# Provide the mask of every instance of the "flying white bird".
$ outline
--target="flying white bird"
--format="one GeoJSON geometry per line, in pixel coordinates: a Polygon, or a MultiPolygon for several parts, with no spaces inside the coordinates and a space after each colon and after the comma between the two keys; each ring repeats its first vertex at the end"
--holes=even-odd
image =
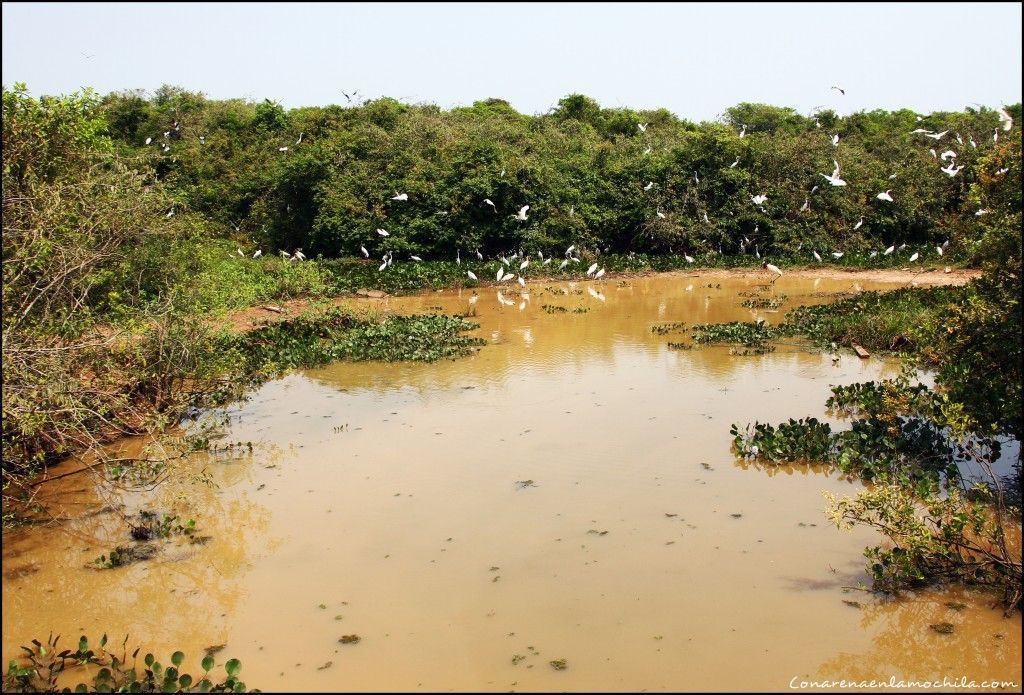
{"type": "Polygon", "coordinates": [[[767,196],[764,194],[759,194],[751,197],[752,202],[756,205],[761,206],[767,200],[767,196]]]}
{"type": "Polygon", "coordinates": [[[999,120],[1002,124],[1003,130],[1008,133],[1012,128],[1013,122],[1012,118],[1005,109],[1001,107],[998,110],[998,114],[999,120]]]}
{"type": "Polygon", "coordinates": [[[940,154],[939,158],[944,162],[948,159],[957,157],[957,153],[951,149],[945,151],[940,154]]]}
{"type": "Polygon", "coordinates": [[[824,178],[833,186],[846,186],[846,181],[839,177],[840,169],[838,162],[834,159],[834,169],[831,176],[819,173],[824,178]]]}
{"type": "Polygon", "coordinates": [[[947,130],[940,133],[925,133],[925,136],[933,139],[937,141],[946,135],[949,131],[947,130]]]}
{"type": "Polygon", "coordinates": [[[390,233],[383,229],[379,228],[376,230],[379,235],[383,237],[387,237],[390,236],[390,233]]]}
{"type": "Polygon", "coordinates": [[[396,191],[395,195],[390,199],[397,201],[408,201],[408,193],[399,193],[396,191]]]}
{"type": "Polygon", "coordinates": [[[524,205],[526,206],[521,207],[517,215],[515,216],[517,220],[523,221],[527,220],[527,214],[526,214],[530,207],[529,205],[524,205]]]}
{"type": "Polygon", "coordinates": [[[854,227],[854,232],[862,226],[864,220],[863,216],[861,216],[858,222],[854,227]]]}
{"type": "Polygon", "coordinates": [[[892,189],[888,189],[884,192],[880,193],[876,195],[876,199],[884,201],[893,202],[893,199],[890,194],[892,189]]]}
{"type": "Polygon", "coordinates": [[[731,164],[730,163],[729,168],[733,168],[737,166],[739,164],[740,158],[741,157],[737,157],[735,161],[731,164]]]}
{"type": "Polygon", "coordinates": [[[919,254],[920,253],[916,252],[910,257],[909,262],[914,262],[919,258],[919,254]]]}
{"type": "Polygon", "coordinates": [[[638,129],[642,132],[646,132],[647,127],[650,123],[645,124],[637,123],[637,125],[638,129]]]}
{"type": "Polygon", "coordinates": [[[653,181],[652,181],[647,184],[647,185],[642,188],[645,192],[650,190],[655,185],[653,181]]]}
{"type": "Polygon", "coordinates": [[[887,248],[886,248],[882,255],[886,256],[889,255],[893,253],[895,249],[895,245],[893,245],[887,248]]]}
{"type": "Polygon", "coordinates": [[[843,95],[845,95],[845,90],[839,86],[838,86],[833,85],[830,89],[834,89],[838,91],[843,95]]]}
{"type": "Polygon", "coordinates": [[[955,161],[949,164],[946,168],[939,169],[952,178],[964,168],[964,164],[957,168],[955,165],[955,161]]]}
{"type": "Polygon", "coordinates": [[[468,278],[475,281],[478,280],[477,276],[471,271],[467,271],[468,278]]]}

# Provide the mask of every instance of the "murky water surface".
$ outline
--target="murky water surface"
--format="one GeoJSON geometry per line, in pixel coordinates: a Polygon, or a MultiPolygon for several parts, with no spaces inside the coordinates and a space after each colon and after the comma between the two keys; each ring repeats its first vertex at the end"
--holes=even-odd
{"type": "MultiPolygon", "coordinates": [[[[733,356],[727,346],[671,351],[668,342],[690,342],[684,334],[655,334],[652,325],[751,319],[741,300],[763,280],[674,276],[592,284],[532,284],[526,297],[516,288],[451,291],[375,302],[390,311],[473,311],[488,345],[468,359],[434,364],[337,364],[268,383],[234,412],[228,440],[261,442],[252,453],[196,458],[185,469],[210,473],[218,488],[184,483],[126,496],[96,492],[85,474],[51,484],[50,498],[69,520],[60,526],[7,533],[4,540],[3,657],[34,636],[110,633],[158,651],[185,650],[194,669],[204,647],[227,644],[217,658],[240,657],[246,682],[266,690],[788,690],[792,681],[853,679],[1021,679],[1021,617],[1005,619],[988,598],[957,591],[919,593],[894,602],[843,588],[867,581],[861,549],[877,540],[870,531],[840,532],[824,519],[822,490],[853,495],[860,485],[806,466],[765,468],[736,461],[730,452],[729,424],[822,414],[830,385],[896,375],[897,365],[844,353],[838,365],[793,343],[760,357],[733,356]],[[194,517],[208,545],[174,544],[155,560],[104,572],[84,565],[125,538],[123,527],[104,505],[121,503],[131,512],[143,505],[194,517]],[[954,634],[937,634],[929,624],[954,623],[954,634]],[[340,636],[359,635],[357,644],[339,644],[340,636]]],[[[780,312],[753,313],[775,323],[794,304],[826,301],[820,293],[850,291],[851,281],[783,277],[762,296],[789,295],[780,312]]]]}

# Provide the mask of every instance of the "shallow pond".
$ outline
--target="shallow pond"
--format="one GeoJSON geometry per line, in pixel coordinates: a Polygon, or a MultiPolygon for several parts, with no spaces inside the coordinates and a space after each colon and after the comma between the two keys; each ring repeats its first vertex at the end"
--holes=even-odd
{"type": "Polygon", "coordinates": [[[653,325],[764,319],[779,322],[787,308],[853,289],[853,281],[784,277],[767,290],[756,289],[765,279],[674,275],[594,283],[534,283],[525,298],[518,286],[451,291],[364,302],[394,311],[473,312],[487,345],[470,358],[434,364],[337,364],[269,382],[233,411],[228,441],[256,442],[253,454],[197,456],[183,467],[211,475],[217,488],[182,481],[144,494],[118,495],[93,489],[88,476],[72,476],[49,486],[48,499],[70,520],[58,526],[8,532],[4,541],[3,659],[34,636],[107,633],[166,655],[180,647],[194,673],[204,647],[227,644],[217,658],[239,657],[247,684],[267,690],[787,690],[801,681],[855,679],[1005,679],[1021,683],[1021,616],[1005,619],[989,598],[958,591],[926,592],[889,601],[849,588],[867,581],[861,549],[878,540],[868,529],[842,533],[825,520],[823,491],[854,494],[861,484],[810,467],[763,467],[736,460],[730,452],[729,425],[823,414],[829,386],[896,375],[896,364],[843,352],[838,364],[793,342],[763,356],[733,356],[727,346],[669,350],[668,342],[690,343],[685,333],[652,333],[653,325]],[[207,545],[174,544],[154,560],[103,572],[84,565],[124,539],[124,526],[103,505],[125,504],[130,513],[143,504],[195,518],[207,545]],[[743,308],[743,293],[788,297],[778,312],[743,308]],[[953,623],[953,634],[938,634],[929,624],[953,623]],[[338,638],[354,633],[359,643],[341,645],[338,638]]]}

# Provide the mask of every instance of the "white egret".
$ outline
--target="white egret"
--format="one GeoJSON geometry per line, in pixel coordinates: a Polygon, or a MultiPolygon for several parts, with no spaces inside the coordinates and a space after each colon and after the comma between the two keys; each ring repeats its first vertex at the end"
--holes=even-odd
{"type": "Polygon", "coordinates": [[[783,273],[780,268],[773,264],[764,261],[763,268],[768,270],[775,275],[772,281],[773,282],[783,275],[783,273]]]}
{"type": "Polygon", "coordinates": [[[741,130],[739,134],[739,138],[743,138],[745,134],[746,126],[745,124],[741,124],[742,126],[741,130]]]}
{"type": "Polygon", "coordinates": [[[695,262],[695,259],[691,256],[684,254],[684,258],[688,264],[691,264],[695,262]]]}
{"type": "Polygon", "coordinates": [[[930,147],[929,152],[933,158],[937,158],[937,154],[935,149],[930,147]]]}
{"type": "Polygon", "coordinates": [[[605,275],[605,269],[601,267],[594,276],[595,279],[599,279],[605,275]]]}
{"type": "Polygon", "coordinates": [[[916,252],[910,257],[909,262],[914,262],[919,258],[919,254],[920,253],[916,252]]]}
{"type": "Polygon", "coordinates": [[[387,268],[388,264],[386,260],[379,266],[378,271],[382,271],[387,268]]]}
{"type": "Polygon", "coordinates": [[[383,237],[387,237],[390,236],[390,233],[383,229],[379,228],[376,230],[379,235],[383,237]]]}
{"type": "Polygon", "coordinates": [[[298,138],[295,143],[295,145],[296,145],[300,144],[304,136],[304,132],[300,132],[300,134],[298,138]]]}
{"type": "Polygon", "coordinates": [[[148,137],[145,141],[145,145],[150,145],[153,139],[152,137],[148,137]]]}
{"type": "Polygon", "coordinates": [[[833,186],[846,186],[846,181],[839,177],[840,169],[837,160],[834,160],[834,169],[831,175],[827,175],[819,173],[824,178],[833,186]]]}
{"type": "Polygon", "coordinates": [[[661,219],[665,219],[666,217],[666,215],[662,212],[659,209],[656,213],[657,217],[661,219]]]}
{"type": "Polygon", "coordinates": [[[598,268],[599,264],[595,263],[590,266],[586,272],[586,276],[591,276],[598,268]]]}
{"type": "Polygon", "coordinates": [[[750,198],[754,204],[759,206],[764,204],[767,199],[767,194],[759,194],[750,198]]]}
{"type": "Polygon", "coordinates": [[[496,205],[488,198],[483,199],[483,203],[491,206],[495,213],[497,212],[496,205]]]}
{"type": "Polygon", "coordinates": [[[1013,121],[1012,117],[1008,113],[1005,109],[1002,107],[998,109],[998,116],[1001,123],[1004,131],[1008,132],[1012,129],[1013,121]]]}
{"type": "Polygon", "coordinates": [[[957,157],[957,153],[951,149],[945,151],[940,154],[939,158],[944,162],[948,159],[957,157]]]}
{"type": "Polygon", "coordinates": [[[703,214],[703,218],[704,222],[709,224],[710,222],[706,212],[706,210],[703,214]]]}
{"type": "Polygon", "coordinates": [[[257,249],[253,255],[254,259],[259,257],[262,256],[262,251],[261,249],[257,249]]]}
{"type": "Polygon", "coordinates": [[[834,258],[838,260],[839,259],[844,255],[844,252],[832,252],[832,254],[831,254],[834,258]]]}
{"type": "Polygon", "coordinates": [[[869,254],[868,258],[870,259],[874,259],[878,254],[878,250],[874,250],[869,254]]]}
{"type": "Polygon", "coordinates": [[[653,181],[650,181],[647,185],[642,188],[645,192],[650,190],[655,185],[653,181]]]}
{"type": "Polygon", "coordinates": [[[883,192],[876,195],[876,199],[884,201],[893,202],[893,199],[890,194],[892,189],[888,189],[883,192]]]}
{"type": "Polygon", "coordinates": [[[955,165],[955,161],[950,163],[947,167],[939,169],[944,173],[948,175],[952,178],[964,168],[964,164],[957,168],[955,165]]]}
{"type": "Polygon", "coordinates": [[[457,265],[461,265],[460,249],[457,249],[457,254],[456,261],[457,265]]]}
{"type": "Polygon", "coordinates": [[[280,152],[287,152],[289,148],[286,146],[284,146],[277,149],[280,152]]]}
{"type": "Polygon", "coordinates": [[[408,201],[408,193],[399,193],[396,191],[394,196],[390,199],[397,201],[408,201]]]}
{"type": "Polygon", "coordinates": [[[523,277],[523,276],[520,275],[517,280],[517,282],[521,285],[519,286],[525,287],[526,283],[523,277]]]}
{"type": "Polygon", "coordinates": [[[294,257],[300,261],[304,260],[307,258],[306,257],[302,252],[300,247],[293,252],[294,257]]]}
{"type": "Polygon", "coordinates": [[[944,255],[944,251],[942,247],[943,246],[936,246],[936,250],[938,254],[940,257],[944,255]]]}
{"type": "Polygon", "coordinates": [[[499,264],[498,270],[495,277],[497,282],[501,282],[504,274],[504,267],[500,265],[499,264]]]}
{"type": "Polygon", "coordinates": [[[517,215],[515,216],[517,220],[523,221],[527,220],[527,214],[526,214],[530,207],[529,205],[524,205],[526,206],[521,207],[517,215]]]}
{"type": "Polygon", "coordinates": [[[411,255],[410,258],[415,261],[420,262],[422,262],[422,258],[416,255],[411,255]]]}
{"type": "Polygon", "coordinates": [[[287,253],[289,252],[283,250],[279,250],[279,252],[283,258],[290,259],[291,259],[291,254],[287,253]]]}
{"type": "Polygon", "coordinates": [[[893,253],[895,249],[895,245],[891,245],[890,247],[886,248],[884,252],[883,253],[884,256],[887,256],[893,253]]]}
{"type": "Polygon", "coordinates": [[[239,248],[235,250],[239,256],[244,258],[247,255],[239,248]]]}
{"type": "Polygon", "coordinates": [[[801,207],[800,210],[801,212],[806,211],[809,209],[809,199],[805,196],[805,201],[801,207]]]}
{"type": "Polygon", "coordinates": [[[839,134],[835,134],[831,136],[831,141],[833,145],[833,146],[837,147],[839,143],[840,138],[839,134]]]}
{"type": "Polygon", "coordinates": [[[642,123],[637,123],[637,125],[638,129],[642,132],[646,132],[647,127],[650,123],[640,124],[642,123]]]}
{"type": "Polygon", "coordinates": [[[972,148],[976,149],[977,145],[972,136],[968,138],[968,142],[971,146],[972,148]]]}
{"type": "Polygon", "coordinates": [[[817,251],[812,251],[812,253],[816,261],[821,262],[822,262],[822,258],[821,257],[817,251]]]}
{"type": "Polygon", "coordinates": [[[569,263],[569,259],[567,258],[561,262],[559,266],[559,270],[563,270],[568,264],[569,263]]]}
{"type": "Polygon", "coordinates": [[[740,158],[741,157],[737,157],[735,161],[731,164],[730,163],[729,168],[734,168],[739,164],[740,158]]]}
{"type": "Polygon", "coordinates": [[[480,252],[478,248],[476,251],[476,255],[479,261],[483,261],[485,259],[484,258],[481,252],[480,252]]]}
{"type": "Polygon", "coordinates": [[[982,208],[978,210],[973,214],[977,217],[979,217],[989,213],[989,210],[982,208]]]}
{"type": "Polygon", "coordinates": [[[895,172],[888,177],[888,180],[895,180],[896,177],[897,179],[897,175],[895,172]]]}
{"type": "Polygon", "coordinates": [[[360,249],[364,257],[365,258],[369,258],[370,255],[368,251],[365,247],[365,246],[360,245],[360,249]]]}
{"type": "Polygon", "coordinates": [[[861,216],[858,222],[854,227],[853,230],[855,231],[861,227],[863,223],[865,217],[861,216]]]}
{"type": "Polygon", "coordinates": [[[529,264],[530,263],[529,259],[526,259],[520,264],[519,269],[522,270],[526,268],[529,264]]]}
{"type": "Polygon", "coordinates": [[[477,276],[471,271],[467,271],[467,276],[468,274],[469,279],[476,281],[478,280],[477,276]]]}

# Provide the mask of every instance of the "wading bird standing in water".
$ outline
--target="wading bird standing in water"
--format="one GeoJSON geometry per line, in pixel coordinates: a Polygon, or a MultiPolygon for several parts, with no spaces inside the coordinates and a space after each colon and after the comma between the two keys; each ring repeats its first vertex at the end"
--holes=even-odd
{"type": "Polygon", "coordinates": [[[773,264],[769,263],[765,260],[761,266],[766,269],[774,275],[772,282],[773,283],[780,277],[784,274],[783,273],[780,268],[779,268],[773,264]]]}

